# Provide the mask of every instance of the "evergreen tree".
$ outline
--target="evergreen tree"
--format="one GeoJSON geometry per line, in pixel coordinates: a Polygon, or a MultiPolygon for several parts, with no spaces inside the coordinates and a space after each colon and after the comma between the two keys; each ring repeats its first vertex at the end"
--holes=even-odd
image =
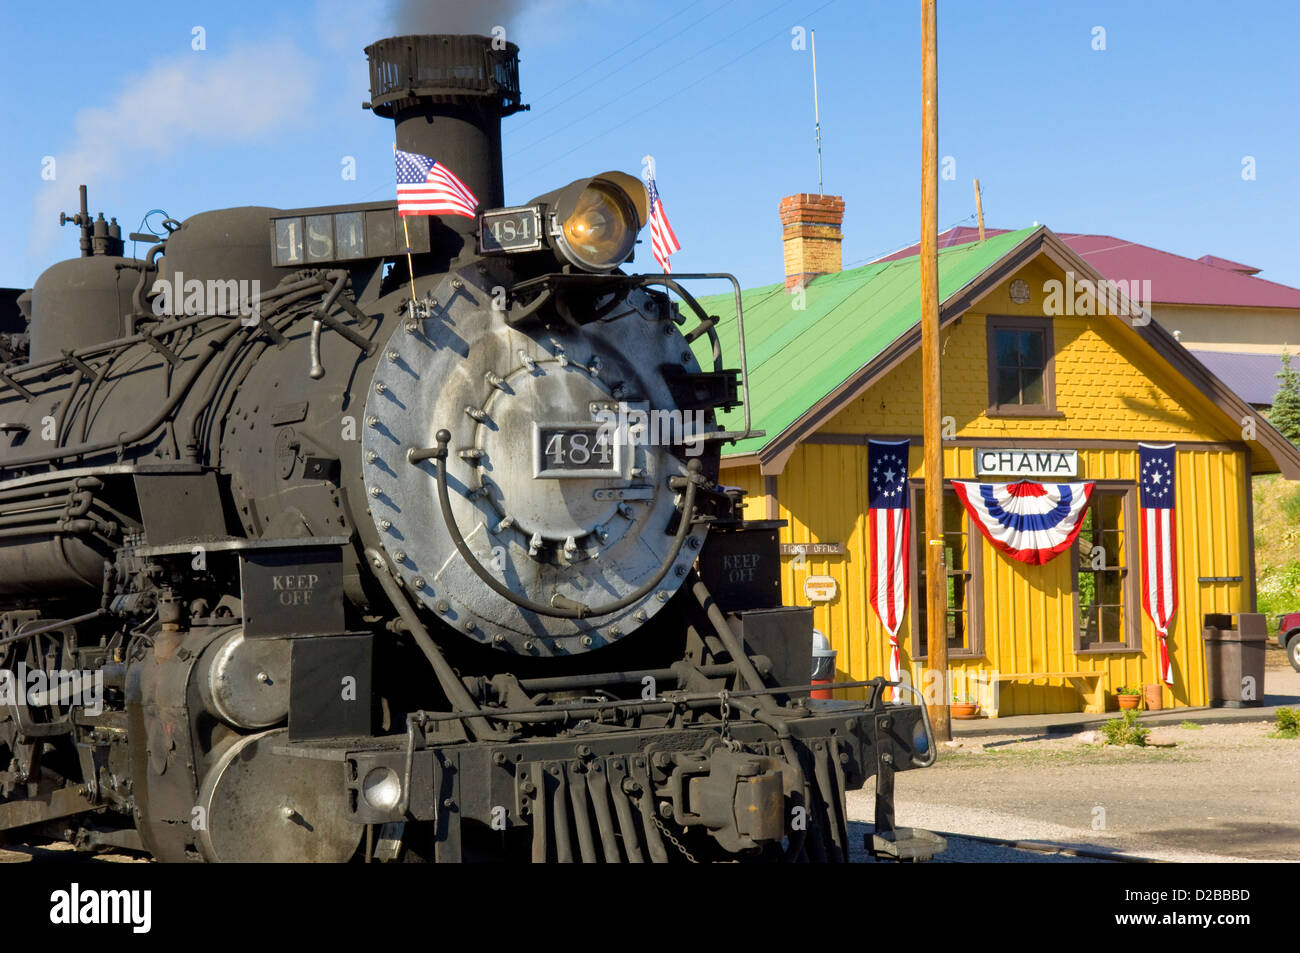
{"type": "Polygon", "coordinates": [[[1292,367],[1290,353],[1284,348],[1282,355],[1282,370],[1275,375],[1281,382],[1268,415],[1269,422],[1294,444],[1300,445],[1300,372],[1292,367]]]}

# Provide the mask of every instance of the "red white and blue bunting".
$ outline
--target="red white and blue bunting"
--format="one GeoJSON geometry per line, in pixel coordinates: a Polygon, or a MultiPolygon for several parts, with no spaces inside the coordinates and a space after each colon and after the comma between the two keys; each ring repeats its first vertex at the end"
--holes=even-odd
{"type": "Polygon", "coordinates": [[[1079,533],[1094,483],[1039,483],[1027,480],[1008,484],[996,484],[954,481],[954,489],[974,523],[993,546],[1015,559],[1028,564],[1044,564],[1069,548],[1079,533]]]}

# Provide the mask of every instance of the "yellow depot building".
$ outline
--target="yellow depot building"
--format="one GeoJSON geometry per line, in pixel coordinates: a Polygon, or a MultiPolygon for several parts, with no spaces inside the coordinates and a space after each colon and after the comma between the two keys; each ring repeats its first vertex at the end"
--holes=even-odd
{"type": "MultiPolygon", "coordinates": [[[[943,535],[948,582],[949,691],[973,696],[1000,715],[1114,709],[1116,688],[1161,683],[1157,634],[1142,607],[1138,478],[1139,443],[1174,444],[1177,608],[1167,637],[1174,684],[1163,686],[1163,707],[1202,706],[1209,702],[1202,630],[1205,614],[1254,611],[1251,474],[1278,472],[1300,479],[1300,453],[1138,307],[1133,305],[1048,228],[1038,227],[940,250],[940,279],[945,498],[943,535]],[[1013,560],[981,534],[951,488],[951,481],[1012,482],[1025,477],[1048,484],[1067,478],[1096,484],[1078,535],[1068,549],[1039,566],[1013,560]]],[[[814,622],[837,652],[837,680],[860,680],[889,674],[889,639],[868,599],[872,546],[868,527],[868,440],[910,439],[910,576],[906,611],[897,634],[903,669],[919,687],[926,679],[922,481],[919,261],[915,257],[826,274],[829,242],[838,242],[842,201],[832,196],[799,195],[782,202],[787,281],[746,291],[742,299],[753,426],[766,434],[739,442],[723,458],[723,482],[745,488],[748,519],[784,519],[782,582],[786,603],[814,606],[814,622]]],[[[724,347],[736,354],[736,316],[730,295],[704,302],[718,321],[724,347]]],[[[739,430],[738,409],[723,421],[739,430]]]]}

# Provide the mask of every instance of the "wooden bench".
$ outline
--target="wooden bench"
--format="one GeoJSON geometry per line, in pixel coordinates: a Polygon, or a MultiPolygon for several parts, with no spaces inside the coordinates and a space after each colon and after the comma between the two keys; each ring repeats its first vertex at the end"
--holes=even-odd
{"type": "MultiPolygon", "coordinates": [[[[998,683],[1025,681],[1040,679],[1065,679],[1080,692],[1085,701],[1084,713],[1104,713],[1106,709],[1105,704],[1105,684],[1108,672],[1102,671],[1089,672],[1083,671],[1070,672],[996,673],[990,680],[998,683]]],[[[999,692],[995,685],[993,695],[993,703],[986,708],[989,718],[998,718],[998,698],[999,692]]]]}

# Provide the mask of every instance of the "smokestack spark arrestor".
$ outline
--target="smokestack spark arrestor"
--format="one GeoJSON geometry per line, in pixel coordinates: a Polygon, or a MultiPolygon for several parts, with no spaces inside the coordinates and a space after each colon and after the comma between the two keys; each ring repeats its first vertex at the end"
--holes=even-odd
{"type": "MultiPolygon", "coordinates": [[[[454,172],[478,198],[483,209],[499,207],[504,203],[500,126],[500,118],[528,108],[520,102],[517,45],[498,41],[482,35],[407,35],[380,40],[367,47],[371,80],[370,108],[376,115],[394,120],[397,149],[431,156],[454,172]]],[[[468,236],[477,230],[476,220],[466,218],[445,223],[468,236]]]]}

